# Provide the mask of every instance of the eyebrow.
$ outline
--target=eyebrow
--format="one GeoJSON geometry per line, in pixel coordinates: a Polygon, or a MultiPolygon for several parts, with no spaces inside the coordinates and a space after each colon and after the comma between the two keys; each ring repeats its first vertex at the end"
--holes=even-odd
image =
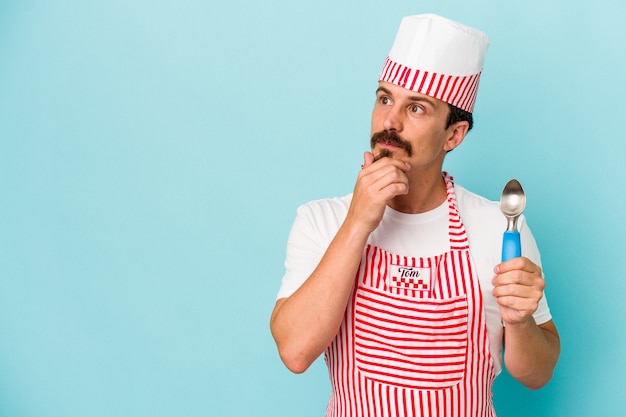
{"type": "MultiPolygon", "coordinates": [[[[408,99],[410,101],[421,102],[425,102],[429,104],[435,108],[435,104],[434,100],[427,96],[423,95],[424,96],[409,96],[408,99]]],[[[377,96],[380,92],[382,92],[388,95],[393,96],[392,92],[384,87],[380,86],[379,86],[376,91],[377,96]]]]}
{"type": "Polygon", "coordinates": [[[384,94],[392,95],[390,91],[387,89],[383,87],[379,86],[376,91],[376,95],[377,94],[381,92],[386,93],[384,94]]]}

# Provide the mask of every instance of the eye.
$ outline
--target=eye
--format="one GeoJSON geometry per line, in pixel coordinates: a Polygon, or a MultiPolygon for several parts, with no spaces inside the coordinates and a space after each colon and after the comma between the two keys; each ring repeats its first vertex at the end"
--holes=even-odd
{"type": "Polygon", "coordinates": [[[383,105],[390,105],[391,103],[391,99],[389,97],[385,96],[381,96],[379,99],[379,102],[383,105]]]}
{"type": "Polygon", "coordinates": [[[409,111],[412,113],[422,113],[424,110],[421,106],[417,104],[412,104],[414,105],[409,106],[409,111]]]}

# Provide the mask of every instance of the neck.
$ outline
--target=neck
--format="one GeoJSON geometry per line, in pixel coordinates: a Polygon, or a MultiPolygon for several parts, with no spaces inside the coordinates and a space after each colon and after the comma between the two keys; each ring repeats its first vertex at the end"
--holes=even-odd
{"type": "Polygon", "coordinates": [[[410,214],[414,214],[423,213],[434,209],[438,207],[446,200],[447,196],[446,184],[440,172],[435,176],[421,176],[417,178],[409,178],[409,194],[395,197],[389,204],[390,207],[397,211],[410,214]]]}

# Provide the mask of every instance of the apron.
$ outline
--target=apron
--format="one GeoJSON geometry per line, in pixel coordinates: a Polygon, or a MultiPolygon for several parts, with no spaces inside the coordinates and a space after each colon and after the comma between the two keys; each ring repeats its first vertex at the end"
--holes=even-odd
{"type": "Polygon", "coordinates": [[[449,210],[449,252],[426,258],[389,253],[383,249],[368,244],[365,248],[352,295],[342,324],[337,335],[324,353],[333,389],[326,413],[326,417],[495,417],[492,399],[492,386],[495,376],[493,361],[490,355],[482,293],[469,250],[469,242],[457,208],[453,179],[444,172],[449,210]]]}

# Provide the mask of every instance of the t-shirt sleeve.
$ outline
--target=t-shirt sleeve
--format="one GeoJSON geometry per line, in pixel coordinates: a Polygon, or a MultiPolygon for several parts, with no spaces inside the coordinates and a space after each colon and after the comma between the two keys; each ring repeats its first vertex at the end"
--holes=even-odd
{"type": "Polygon", "coordinates": [[[286,251],[285,270],[281,286],[277,295],[277,299],[288,297],[296,291],[308,278],[316,268],[345,218],[351,199],[351,194],[341,197],[313,201],[299,207],[288,238],[286,251]]]}
{"type": "Polygon", "coordinates": [[[324,249],[319,239],[319,234],[315,226],[310,210],[307,206],[299,206],[296,216],[291,228],[287,243],[285,263],[285,273],[282,279],[282,283],[277,296],[277,299],[289,297],[292,294],[304,283],[317,266],[321,259],[324,249]]]}
{"type": "MultiPolygon", "coordinates": [[[[528,258],[542,268],[541,257],[537,244],[531,231],[527,224],[526,219],[522,216],[520,219],[520,236],[522,247],[522,255],[528,258]]],[[[552,319],[545,292],[539,303],[538,307],[533,316],[537,324],[544,324],[552,319]]],[[[546,282],[549,286],[549,281],[544,274],[544,278],[546,282]]]]}

